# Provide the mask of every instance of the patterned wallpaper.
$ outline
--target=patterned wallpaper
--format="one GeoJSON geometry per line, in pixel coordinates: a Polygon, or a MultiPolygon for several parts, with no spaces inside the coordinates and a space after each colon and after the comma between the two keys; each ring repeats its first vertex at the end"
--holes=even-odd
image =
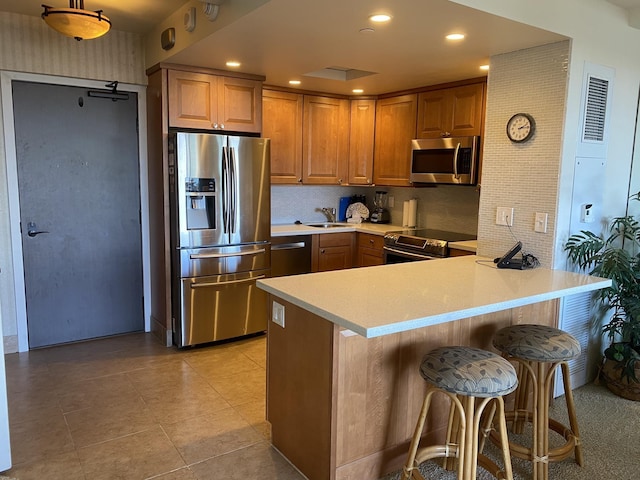
{"type": "Polygon", "coordinates": [[[483,256],[494,257],[502,254],[515,243],[515,237],[523,242],[523,250],[536,256],[544,267],[552,267],[559,180],[570,46],[569,40],[556,43],[495,56],[491,58],[485,131],[485,143],[479,213],[478,238],[478,253],[483,256]],[[512,144],[506,136],[506,123],[512,115],[519,112],[531,113],[536,122],[536,132],[531,140],[523,144],[512,144]],[[511,233],[506,226],[495,225],[496,207],[511,207],[515,208],[511,233]],[[535,212],[548,213],[547,234],[534,231],[535,212]]]}
{"type": "MultiPolygon", "coordinates": [[[[140,35],[112,30],[106,36],[93,40],[79,42],[73,39],[63,36],[48,27],[40,18],[4,12],[0,12],[0,70],[22,72],[105,81],[117,80],[122,83],[146,85],[147,79],[145,74],[143,37],[140,35]]],[[[15,293],[14,295],[11,249],[11,243],[9,233],[9,215],[4,152],[4,128],[0,117],[0,192],[0,264],[2,268],[0,275],[0,303],[2,311],[2,329],[6,354],[17,351],[15,293]]]]}
{"type": "Polygon", "coordinates": [[[60,34],[48,27],[41,18],[4,12],[0,12],[0,70],[7,70],[101,80],[117,80],[122,83],[146,85],[147,81],[144,66],[144,48],[142,35],[112,30],[105,36],[94,40],[78,41],[60,34]]]}

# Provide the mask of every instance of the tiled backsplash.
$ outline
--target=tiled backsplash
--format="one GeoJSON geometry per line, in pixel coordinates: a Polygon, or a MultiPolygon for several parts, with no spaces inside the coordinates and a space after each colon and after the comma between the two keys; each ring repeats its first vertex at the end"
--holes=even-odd
{"type": "Polygon", "coordinates": [[[418,198],[417,217],[417,227],[428,228],[473,234],[477,234],[479,194],[475,187],[457,186],[440,186],[429,188],[369,187],[309,186],[295,186],[275,185],[271,187],[272,197],[272,224],[290,224],[299,219],[302,223],[326,220],[324,214],[315,210],[324,207],[332,207],[337,209],[340,197],[357,194],[366,196],[368,208],[373,208],[373,197],[376,191],[380,190],[388,192],[388,197],[393,197],[394,207],[389,207],[392,225],[402,225],[403,201],[418,198]]]}

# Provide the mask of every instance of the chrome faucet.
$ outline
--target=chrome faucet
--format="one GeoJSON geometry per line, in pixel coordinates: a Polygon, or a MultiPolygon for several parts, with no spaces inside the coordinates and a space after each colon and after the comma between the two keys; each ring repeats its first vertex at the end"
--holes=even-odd
{"type": "Polygon", "coordinates": [[[326,216],[328,221],[332,223],[336,223],[336,208],[332,208],[326,207],[324,208],[319,209],[321,208],[316,209],[316,211],[322,211],[326,216]]]}

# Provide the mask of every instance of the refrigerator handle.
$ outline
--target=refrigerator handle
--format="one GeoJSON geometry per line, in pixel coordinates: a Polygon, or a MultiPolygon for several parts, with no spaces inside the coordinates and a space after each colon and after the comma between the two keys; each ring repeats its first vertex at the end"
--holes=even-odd
{"type": "Polygon", "coordinates": [[[229,229],[229,207],[228,203],[229,195],[229,171],[227,146],[223,146],[222,149],[222,204],[223,216],[224,234],[228,233],[229,229]]]}
{"type": "Polygon", "coordinates": [[[234,147],[229,147],[229,155],[230,177],[229,182],[231,187],[230,190],[230,211],[229,220],[231,233],[235,233],[237,221],[237,194],[238,196],[236,181],[237,164],[236,163],[236,151],[234,147]]]}

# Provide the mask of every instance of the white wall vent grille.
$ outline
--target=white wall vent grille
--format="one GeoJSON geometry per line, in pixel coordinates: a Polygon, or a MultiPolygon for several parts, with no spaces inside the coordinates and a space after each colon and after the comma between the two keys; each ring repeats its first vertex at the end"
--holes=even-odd
{"type": "Polygon", "coordinates": [[[607,102],[608,96],[609,80],[590,76],[588,81],[585,116],[583,132],[583,141],[589,141],[604,142],[605,121],[607,112],[607,102]]]}
{"type": "Polygon", "coordinates": [[[609,126],[611,118],[611,104],[615,71],[608,67],[585,62],[583,77],[583,85],[579,124],[577,157],[599,158],[606,159],[609,133],[609,126]]]}
{"type": "MultiPolygon", "coordinates": [[[[580,356],[568,362],[571,374],[571,384],[574,389],[581,386],[590,381],[588,363],[590,341],[592,297],[592,292],[586,292],[565,297],[561,300],[559,328],[564,331],[574,336],[580,344],[581,348],[581,352],[580,356]]],[[[554,392],[554,397],[564,394],[564,390],[561,375],[557,375],[554,392]]]]}

